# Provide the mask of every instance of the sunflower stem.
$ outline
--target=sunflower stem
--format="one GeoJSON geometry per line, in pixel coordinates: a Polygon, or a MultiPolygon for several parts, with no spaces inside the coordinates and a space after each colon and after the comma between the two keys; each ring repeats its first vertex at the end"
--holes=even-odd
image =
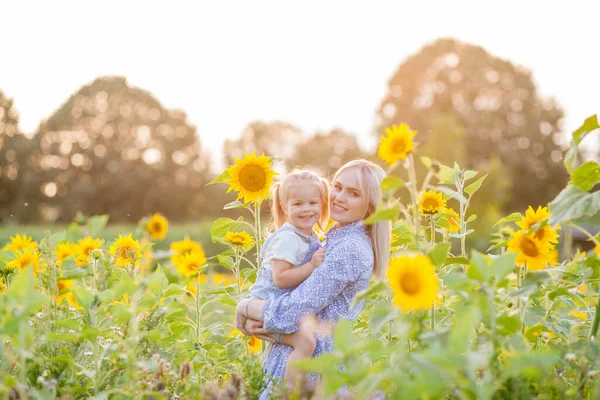
{"type": "Polygon", "coordinates": [[[420,225],[420,219],[418,207],[418,202],[416,190],[416,177],[414,165],[414,159],[411,153],[408,158],[408,162],[409,178],[410,182],[409,189],[413,205],[414,220],[415,232],[415,247],[418,252],[420,247],[419,245],[420,225]]]}
{"type": "Polygon", "coordinates": [[[435,225],[434,214],[430,215],[430,219],[431,235],[431,244],[433,245],[435,242],[435,225]]]}
{"type": "Polygon", "coordinates": [[[196,340],[199,345],[200,327],[200,310],[201,312],[200,305],[200,282],[199,275],[197,280],[196,287],[196,313],[197,311],[196,320],[196,340]]]}
{"type": "MultiPolygon", "coordinates": [[[[594,318],[591,329],[590,334],[590,339],[594,341],[597,334],[600,321],[600,301],[597,301],[596,306],[594,318]]],[[[591,288],[587,290],[591,291],[591,288]]]]}

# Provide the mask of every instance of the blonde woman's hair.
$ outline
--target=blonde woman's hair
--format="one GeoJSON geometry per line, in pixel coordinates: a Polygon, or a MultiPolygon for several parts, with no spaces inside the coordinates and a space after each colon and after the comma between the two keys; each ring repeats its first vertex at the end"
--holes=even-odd
{"type": "Polygon", "coordinates": [[[288,191],[289,187],[292,183],[301,181],[314,183],[318,188],[320,193],[321,207],[321,215],[317,223],[321,230],[325,230],[330,218],[329,199],[330,187],[329,182],[315,171],[307,169],[296,169],[286,175],[284,179],[280,182],[276,182],[272,185],[271,190],[272,199],[271,202],[271,221],[269,231],[273,231],[279,228],[288,220],[282,204],[288,200],[288,191]]]}
{"type": "MultiPolygon", "coordinates": [[[[333,183],[341,173],[352,168],[356,171],[360,191],[362,195],[367,201],[367,205],[363,219],[370,215],[375,211],[378,204],[382,198],[381,183],[386,175],[383,169],[370,161],[363,159],[358,159],[349,162],[342,166],[335,174],[333,178],[333,183]]],[[[373,273],[376,280],[380,281],[384,279],[389,261],[391,234],[391,221],[382,221],[367,226],[367,233],[371,240],[374,256],[374,266],[373,273]]]]}

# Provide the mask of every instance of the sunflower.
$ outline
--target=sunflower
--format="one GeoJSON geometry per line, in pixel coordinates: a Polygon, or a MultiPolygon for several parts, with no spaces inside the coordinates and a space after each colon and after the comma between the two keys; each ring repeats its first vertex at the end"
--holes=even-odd
{"type": "Polygon", "coordinates": [[[155,213],[148,221],[146,224],[146,228],[150,235],[154,239],[161,240],[165,238],[168,230],[168,222],[166,218],[161,214],[155,213]]]}
{"type": "Polygon", "coordinates": [[[15,259],[8,263],[6,267],[22,270],[30,265],[33,267],[34,274],[37,278],[40,264],[40,254],[36,251],[29,249],[24,249],[21,251],[15,251],[15,259]]]}
{"type": "Polygon", "coordinates": [[[324,229],[321,229],[318,224],[315,225],[314,230],[317,235],[320,242],[324,242],[326,238],[326,234],[336,223],[336,222],[330,219],[327,225],[324,229]]]}
{"type": "Polygon", "coordinates": [[[413,148],[413,136],[418,132],[410,130],[410,127],[403,122],[399,127],[393,124],[391,128],[386,128],[386,135],[381,137],[380,144],[378,148],[378,156],[392,167],[397,162],[406,158],[413,148]]]}
{"type": "Polygon", "coordinates": [[[32,240],[32,238],[25,235],[21,236],[19,234],[10,237],[11,242],[7,244],[4,248],[4,250],[10,250],[17,251],[27,249],[32,250],[36,250],[38,243],[32,240]]]}
{"type": "Polygon", "coordinates": [[[442,210],[442,213],[450,215],[448,216],[442,217],[448,222],[450,226],[446,230],[449,232],[458,232],[460,228],[459,226],[460,222],[460,217],[458,213],[453,209],[448,207],[444,207],[442,210]]]}
{"type": "Polygon", "coordinates": [[[6,291],[6,287],[4,283],[0,281],[0,292],[4,292],[6,291]]]}
{"type": "Polygon", "coordinates": [[[438,283],[432,263],[428,257],[419,254],[413,256],[405,255],[391,260],[387,274],[389,284],[394,293],[394,305],[400,307],[403,312],[407,312],[411,310],[420,310],[430,308],[434,303],[438,289],[438,283]]]}
{"type": "Polygon", "coordinates": [[[78,253],[78,248],[76,244],[66,241],[68,242],[59,243],[57,247],[56,253],[57,259],[57,266],[61,266],[65,258],[69,257],[78,253]]]}
{"type": "Polygon", "coordinates": [[[227,286],[233,284],[237,282],[235,276],[234,276],[230,274],[217,273],[212,276],[212,282],[214,285],[218,285],[223,284],[221,285],[227,286]]]}
{"type": "Polygon", "coordinates": [[[59,295],[57,299],[57,304],[59,304],[65,299],[67,300],[69,305],[76,308],[82,308],[76,301],[74,296],[70,289],[74,282],[73,280],[65,280],[57,280],[59,295]]]}
{"type": "Polygon", "coordinates": [[[118,237],[110,248],[110,252],[112,255],[117,257],[115,265],[118,267],[138,266],[141,256],[142,258],[141,249],[138,241],[132,238],[131,234],[123,237],[120,233],[118,237]]]}
{"type": "Polygon", "coordinates": [[[269,193],[270,188],[273,183],[273,178],[277,173],[271,169],[272,161],[263,154],[257,158],[254,152],[250,155],[245,154],[243,159],[235,158],[235,164],[227,169],[229,176],[226,181],[230,186],[227,193],[233,190],[238,192],[238,199],[243,198],[245,203],[254,202],[258,205],[269,193]]]}
{"type": "Polygon", "coordinates": [[[557,232],[558,229],[561,229],[559,225],[553,228],[548,225],[544,225],[535,231],[534,235],[537,240],[557,244],[559,235],[557,232]]]}
{"type": "Polygon", "coordinates": [[[548,264],[550,265],[554,265],[558,263],[559,261],[559,254],[557,249],[556,248],[552,248],[550,251],[550,255],[548,260],[548,264]]]}
{"type": "Polygon", "coordinates": [[[207,280],[207,276],[204,274],[200,274],[197,278],[193,279],[188,285],[187,287],[188,291],[192,293],[195,296],[197,296],[197,287],[198,279],[201,286],[202,285],[206,284],[207,280]]]}
{"type": "Polygon", "coordinates": [[[508,250],[512,252],[517,252],[518,254],[516,261],[517,264],[521,265],[525,264],[528,270],[540,270],[546,268],[546,263],[551,260],[551,245],[547,242],[541,242],[535,238],[535,233],[527,234],[523,231],[519,231],[514,234],[512,239],[508,243],[508,250]]]}
{"type": "Polygon", "coordinates": [[[587,320],[587,313],[583,312],[571,311],[568,315],[578,319],[579,319],[584,322],[587,320]]]}
{"type": "Polygon", "coordinates": [[[229,231],[225,234],[224,238],[230,245],[241,248],[244,251],[248,251],[254,244],[254,239],[251,235],[246,232],[242,231],[238,232],[233,232],[229,231]]]}
{"type": "Polygon", "coordinates": [[[419,200],[419,208],[423,214],[432,214],[436,213],[446,207],[446,202],[443,198],[441,193],[434,190],[430,190],[423,193],[419,200]]]}
{"type": "MultiPolygon", "coordinates": [[[[139,274],[143,274],[149,270],[152,264],[152,248],[150,245],[146,250],[144,250],[140,261],[140,265],[139,274]]],[[[140,245],[142,248],[147,245],[152,243],[147,239],[143,237],[140,242],[140,245]]]]}
{"type": "Polygon", "coordinates": [[[207,262],[204,252],[193,251],[182,255],[175,256],[175,265],[179,273],[187,277],[193,276],[198,274],[198,270],[207,262]]]}
{"type": "Polygon", "coordinates": [[[79,256],[77,257],[76,262],[78,266],[82,267],[86,265],[91,252],[95,249],[99,249],[101,247],[101,243],[100,239],[94,239],[91,237],[86,237],[78,241],[78,252],[79,256]]]}
{"type": "MultiPolygon", "coordinates": [[[[256,354],[260,352],[261,350],[261,343],[259,339],[253,336],[251,336],[248,342],[248,349],[251,354],[256,354]]],[[[236,329],[235,329],[230,333],[229,337],[237,336],[241,338],[243,337],[243,336],[242,332],[236,329]]]]}
{"type": "Polygon", "coordinates": [[[522,229],[526,230],[530,229],[534,224],[544,221],[550,217],[550,214],[547,207],[538,206],[538,208],[535,212],[531,206],[529,206],[524,217],[522,217],[521,221],[515,223],[522,229]]]}

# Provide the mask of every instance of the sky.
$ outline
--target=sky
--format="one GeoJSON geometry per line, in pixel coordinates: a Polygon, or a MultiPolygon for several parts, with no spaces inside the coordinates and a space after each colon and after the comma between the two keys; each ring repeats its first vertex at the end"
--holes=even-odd
{"type": "Polygon", "coordinates": [[[166,108],[183,109],[197,129],[203,145],[211,151],[217,167],[221,161],[223,139],[238,137],[247,123],[254,120],[291,122],[309,134],[338,127],[357,135],[362,145],[369,150],[377,144],[372,132],[375,112],[386,91],[387,82],[401,63],[424,45],[442,37],[450,37],[482,46],[490,53],[530,69],[541,95],[554,97],[565,111],[564,130],[569,133],[579,127],[585,118],[600,111],[600,28],[597,22],[600,11],[600,1],[512,1],[333,1],[168,1],[156,2],[147,0],[53,1],[0,0],[0,23],[3,33],[0,56],[0,90],[13,99],[20,114],[22,132],[33,132],[41,120],[48,117],[82,86],[103,75],[122,75],[132,85],[152,92],[166,108]]]}

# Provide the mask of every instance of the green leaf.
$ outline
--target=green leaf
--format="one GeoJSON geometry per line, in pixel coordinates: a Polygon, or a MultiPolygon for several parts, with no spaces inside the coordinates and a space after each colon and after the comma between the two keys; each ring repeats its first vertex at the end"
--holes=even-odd
{"type": "Polygon", "coordinates": [[[233,258],[232,257],[224,256],[220,256],[220,254],[217,258],[219,262],[220,265],[230,270],[233,270],[234,264],[233,258]]]}
{"type": "Polygon", "coordinates": [[[87,226],[91,236],[98,236],[100,233],[105,227],[107,223],[109,218],[108,215],[103,215],[99,216],[94,216],[90,218],[87,222],[87,226]]]}
{"type": "Polygon", "coordinates": [[[50,238],[50,244],[52,248],[56,248],[59,243],[66,241],[67,236],[67,232],[65,231],[60,231],[62,232],[57,232],[51,235],[50,238]]]}
{"type": "Polygon", "coordinates": [[[584,123],[580,128],[573,132],[569,150],[565,156],[564,160],[564,164],[567,170],[571,174],[575,169],[575,163],[577,156],[578,151],[578,147],[581,142],[588,134],[596,129],[600,128],[596,115],[593,115],[585,120],[584,123]]]}
{"type": "Polygon", "coordinates": [[[469,223],[475,221],[477,219],[477,215],[475,214],[473,214],[469,216],[466,222],[469,223]]]}
{"type": "Polygon", "coordinates": [[[469,306],[467,307],[461,307],[457,310],[455,318],[456,318],[455,323],[450,332],[450,337],[449,337],[451,349],[460,354],[470,350],[476,335],[475,329],[481,318],[481,313],[477,307],[473,306],[469,306]]]}
{"type": "Polygon", "coordinates": [[[228,171],[226,169],[221,175],[214,179],[212,181],[205,185],[206,186],[214,184],[225,181],[231,178],[228,171]]]}
{"type": "Polygon", "coordinates": [[[187,292],[186,288],[176,284],[170,284],[165,291],[163,295],[165,297],[178,296],[178,295],[187,293],[187,292]]]}
{"type": "Polygon", "coordinates": [[[577,168],[573,173],[571,177],[571,182],[577,186],[584,191],[588,191],[592,189],[596,183],[600,182],[600,164],[594,161],[589,161],[582,165],[577,168]]]}
{"type": "Polygon", "coordinates": [[[520,331],[522,325],[520,320],[518,316],[516,315],[511,316],[507,316],[503,315],[498,317],[496,321],[497,324],[498,334],[508,336],[510,336],[515,333],[520,331]]]}
{"type": "Polygon", "coordinates": [[[467,200],[465,197],[456,191],[452,189],[448,188],[444,186],[435,186],[435,187],[428,185],[429,188],[440,192],[446,194],[462,203],[462,204],[466,204],[467,200]]]}
{"type": "Polygon", "coordinates": [[[435,247],[428,255],[431,260],[433,264],[439,267],[443,266],[446,259],[449,253],[452,244],[446,243],[441,243],[435,246],[435,247]]]}
{"type": "MultiPolygon", "coordinates": [[[[83,268],[76,268],[78,269],[74,269],[66,270],[61,277],[60,280],[75,279],[81,278],[83,277],[90,276],[91,274],[87,269],[83,268]]],[[[64,260],[63,261],[62,268],[65,265],[64,260]]]]}
{"type": "Polygon", "coordinates": [[[517,253],[507,253],[493,260],[491,265],[491,269],[495,277],[495,281],[494,284],[497,285],[509,274],[514,271],[515,267],[515,260],[517,256],[517,253]]]}
{"type": "Polygon", "coordinates": [[[404,181],[400,178],[395,176],[390,175],[390,176],[385,177],[381,183],[381,188],[384,193],[388,193],[392,194],[405,185],[404,181]]]}
{"type": "Polygon", "coordinates": [[[439,176],[440,183],[447,184],[455,184],[458,180],[458,178],[459,174],[457,173],[451,168],[445,165],[440,165],[440,171],[438,176],[439,176]]]}
{"type": "Polygon", "coordinates": [[[335,329],[335,344],[336,348],[343,352],[348,352],[351,348],[355,340],[352,328],[352,324],[342,317],[338,322],[338,323],[335,329]]]}
{"type": "Polygon", "coordinates": [[[496,222],[493,226],[496,226],[504,224],[510,222],[521,220],[524,216],[522,214],[518,212],[514,212],[496,222]]]}
{"type": "Polygon", "coordinates": [[[478,173],[477,171],[470,170],[466,170],[464,173],[464,177],[465,181],[469,180],[475,177],[478,173]]]}
{"type": "Polygon", "coordinates": [[[222,208],[225,210],[243,208],[247,206],[243,203],[238,201],[234,201],[227,204],[222,208]]]}
{"type": "Polygon", "coordinates": [[[486,174],[478,179],[478,180],[468,186],[464,189],[464,192],[468,194],[470,198],[479,188],[480,188],[483,182],[488,175],[489,174],[486,174]]]}
{"type": "Polygon", "coordinates": [[[480,282],[487,282],[490,276],[491,269],[488,263],[488,261],[483,254],[475,250],[472,250],[471,255],[471,260],[470,267],[468,273],[469,278],[474,279],[480,282]]]}
{"type": "Polygon", "coordinates": [[[559,355],[554,351],[539,350],[539,351],[523,353],[519,353],[512,357],[507,358],[504,373],[505,377],[512,377],[521,379],[525,378],[530,379],[537,379],[544,376],[548,376],[553,366],[559,363],[559,355]]]}
{"type": "Polygon", "coordinates": [[[423,165],[428,169],[430,169],[432,165],[432,160],[430,157],[422,156],[421,155],[420,159],[423,165]]]}
{"type": "Polygon", "coordinates": [[[400,212],[398,208],[392,208],[388,209],[382,209],[375,212],[362,222],[367,225],[372,224],[383,221],[389,220],[394,221],[398,219],[399,212],[400,212]]]}
{"type": "Polygon", "coordinates": [[[470,260],[468,258],[462,257],[449,257],[445,259],[444,265],[458,264],[465,265],[470,264],[470,260]]]}
{"type": "Polygon", "coordinates": [[[578,186],[573,185],[569,185],[560,192],[556,198],[549,203],[550,216],[549,225],[553,226],[588,216],[589,217],[595,215],[600,209],[600,191],[591,193],[582,191],[578,186]]]}
{"type": "Polygon", "coordinates": [[[234,220],[230,218],[219,218],[212,223],[211,230],[211,239],[214,244],[218,238],[222,238],[229,231],[234,231],[241,226],[245,228],[250,228],[253,234],[254,227],[246,222],[245,223],[241,217],[237,219],[239,220],[234,220]]]}
{"type": "Polygon", "coordinates": [[[84,288],[78,285],[73,285],[70,289],[74,296],[77,303],[78,304],[83,307],[89,311],[94,303],[95,296],[91,292],[84,288]]]}

